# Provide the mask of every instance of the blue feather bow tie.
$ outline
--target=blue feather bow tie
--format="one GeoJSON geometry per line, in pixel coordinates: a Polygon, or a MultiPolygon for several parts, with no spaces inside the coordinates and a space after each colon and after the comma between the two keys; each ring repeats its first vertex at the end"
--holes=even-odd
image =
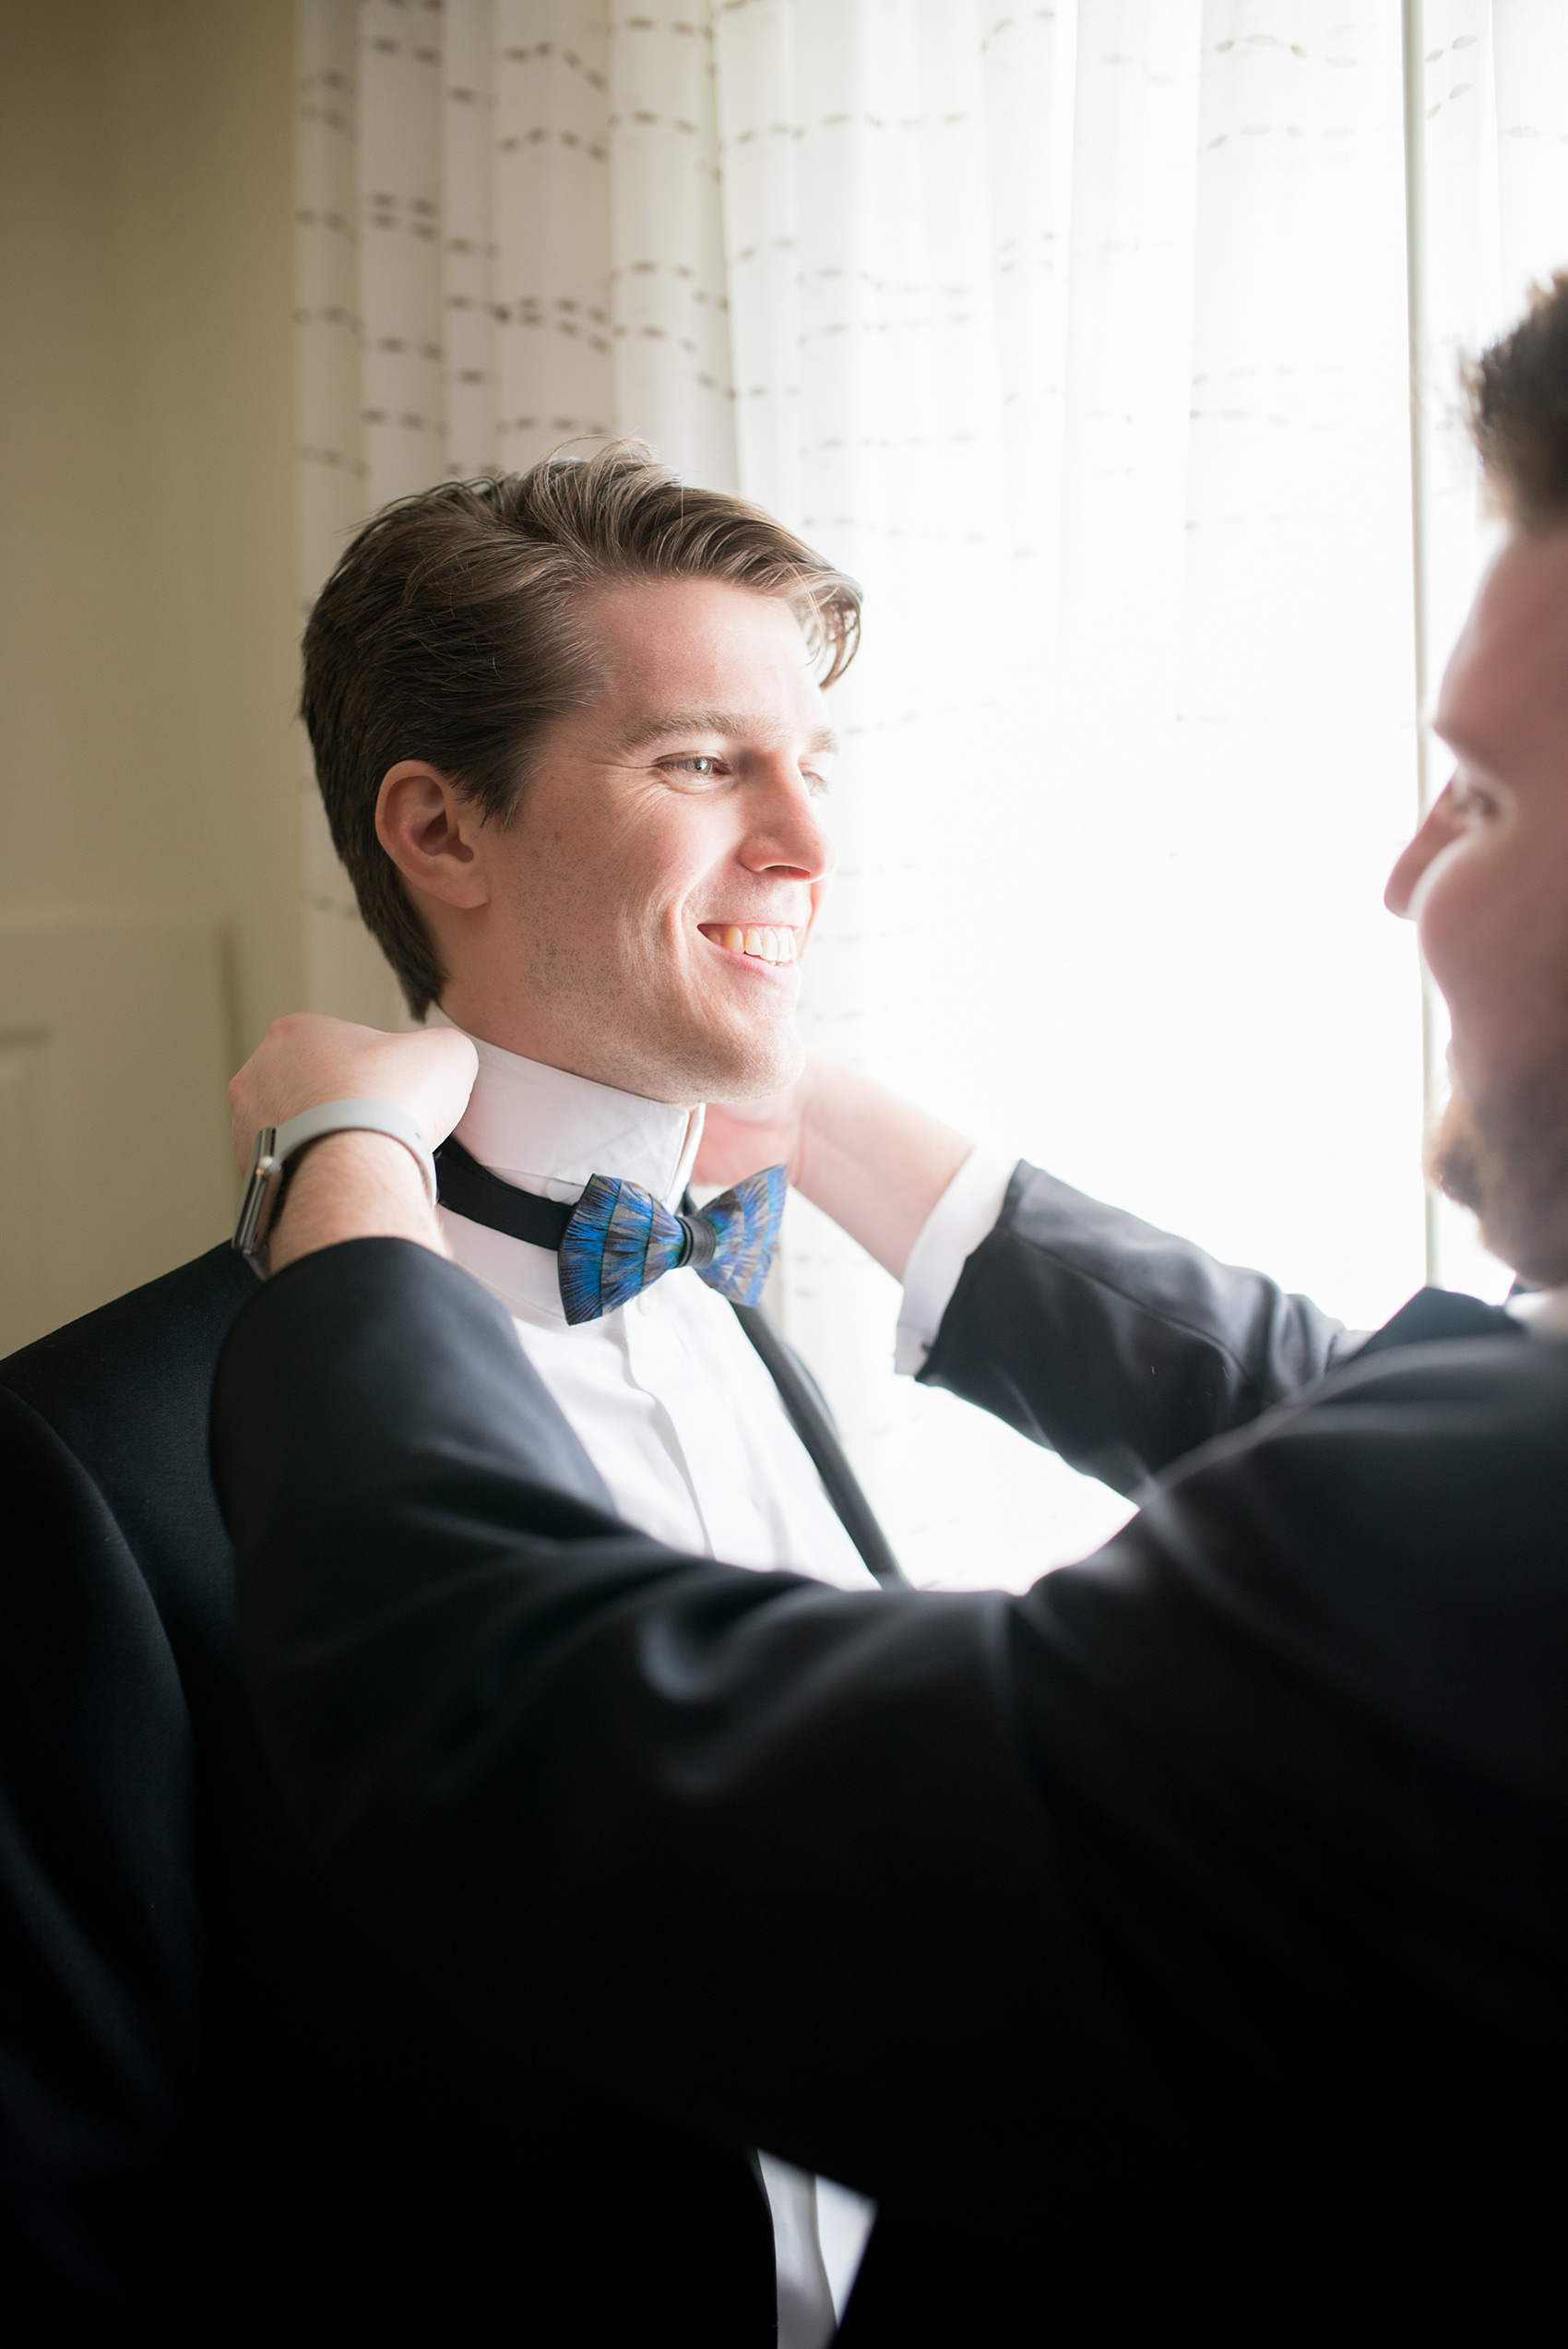
{"type": "Polygon", "coordinates": [[[626,1303],[670,1270],[689,1265],[705,1283],[736,1303],[754,1306],[761,1297],[775,1251],[786,1195],[786,1170],[778,1165],[754,1174],[693,1213],[671,1214],[653,1194],[630,1181],[595,1174],[577,1202],[560,1245],[558,1280],[565,1317],[571,1325],[588,1321],[626,1303]]]}
{"type": "Polygon", "coordinates": [[[453,1138],[436,1152],[441,1202],[467,1219],[558,1252],[558,1283],[567,1323],[586,1323],[625,1304],[670,1270],[688,1266],[708,1285],[739,1305],[753,1306],[760,1300],[775,1251],[788,1187],[783,1165],[761,1170],[692,1213],[671,1214],[653,1194],[630,1181],[595,1174],[573,1208],[524,1192],[490,1173],[453,1138]]]}

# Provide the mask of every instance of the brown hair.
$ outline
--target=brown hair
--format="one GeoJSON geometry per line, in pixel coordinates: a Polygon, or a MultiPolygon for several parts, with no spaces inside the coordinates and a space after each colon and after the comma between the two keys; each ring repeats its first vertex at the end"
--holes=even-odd
{"type": "Polygon", "coordinates": [[[1524,318],[1466,371],[1471,428],[1493,495],[1516,527],[1532,534],[1568,523],[1568,272],[1557,272],[1549,288],[1537,288],[1524,318]]]}
{"type": "Polygon", "coordinates": [[[386,506],[355,537],[320,593],[304,633],[302,707],[334,844],[352,881],[362,917],[391,963],[415,1018],[437,997],[444,979],[431,940],[374,828],[380,781],[402,758],[426,759],[498,822],[510,820],[542,733],[556,718],[592,700],[597,680],[593,649],[576,612],[583,591],[612,579],[708,578],[781,599],[798,616],[825,685],[843,674],[858,644],[860,593],[856,585],[762,511],[731,495],[685,485],[640,444],[623,440],[584,459],[553,455],[524,473],[440,485],[386,506]]]}

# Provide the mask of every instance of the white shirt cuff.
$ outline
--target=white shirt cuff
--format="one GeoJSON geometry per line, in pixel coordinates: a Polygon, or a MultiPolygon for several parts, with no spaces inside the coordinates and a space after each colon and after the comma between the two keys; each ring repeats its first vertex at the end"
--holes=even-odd
{"type": "Polygon", "coordinates": [[[914,1244],[906,1268],[896,1343],[895,1368],[898,1374],[915,1376],[924,1365],[967,1260],[995,1225],[1017,1160],[978,1148],[967,1159],[936,1204],[914,1244]]]}

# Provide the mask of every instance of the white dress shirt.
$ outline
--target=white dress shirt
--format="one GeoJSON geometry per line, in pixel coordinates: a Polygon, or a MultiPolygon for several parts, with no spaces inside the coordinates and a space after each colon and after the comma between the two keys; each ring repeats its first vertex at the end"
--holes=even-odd
{"type": "MultiPolygon", "coordinates": [[[[671,1546],[761,1570],[790,1567],[849,1590],[877,1588],[838,1520],[771,1379],[727,1302],[687,1269],[669,1273],[631,1303],[588,1324],[568,1325],[559,1298],[556,1255],[441,1210],[441,1221],[455,1258],[509,1312],[522,1345],[602,1477],[623,1518],[671,1546]]],[[[702,1112],[670,1107],[522,1058],[476,1039],[480,1074],[457,1136],[475,1159],[517,1188],[573,1203],[594,1173],[636,1181],[673,1210],[686,1186],[702,1129],[702,1112]]],[[[874,2212],[865,2199],[765,2154],[760,2159],[774,2223],[780,2349],[823,2349],[847,2300],[874,2212]]]]}

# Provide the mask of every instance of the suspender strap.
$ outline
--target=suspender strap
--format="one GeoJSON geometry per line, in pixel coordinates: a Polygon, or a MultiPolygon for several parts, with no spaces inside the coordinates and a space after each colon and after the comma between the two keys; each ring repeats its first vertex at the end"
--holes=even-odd
{"type": "Polygon", "coordinates": [[[819,1473],[830,1501],[867,1568],[879,1584],[894,1589],[909,1586],[851,1468],[826,1408],[801,1365],[761,1307],[731,1305],[743,1331],[772,1377],[794,1428],[819,1473]]]}

